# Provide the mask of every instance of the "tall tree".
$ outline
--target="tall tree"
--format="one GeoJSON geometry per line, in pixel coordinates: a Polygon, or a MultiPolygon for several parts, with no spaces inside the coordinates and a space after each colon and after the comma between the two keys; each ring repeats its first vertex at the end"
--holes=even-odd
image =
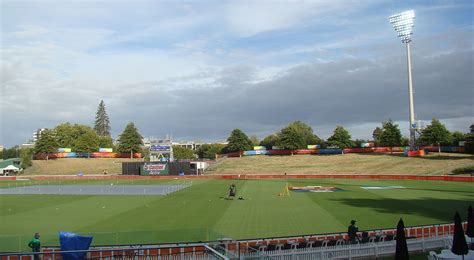
{"type": "Polygon", "coordinates": [[[306,145],[305,138],[301,131],[298,130],[298,128],[290,125],[281,130],[280,134],[278,139],[277,146],[282,147],[280,148],[291,150],[293,156],[293,150],[301,149],[306,148],[306,145]]]}
{"type": "Polygon", "coordinates": [[[3,159],[16,158],[20,157],[20,153],[21,153],[20,149],[17,145],[7,149],[3,149],[5,150],[1,151],[1,156],[0,158],[3,159]]]}
{"type": "Polygon", "coordinates": [[[351,139],[351,136],[347,130],[342,126],[336,126],[332,136],[328,138],[327,142],[329,146],[334,146],[342,149],[345,148],[352,147],[353,143],[351,139]]]}
{"type": "Polygon", "coordinates": [[[428,145],[437,145],[438,147],[438,151],[440,154],[440,146],[443,145],[450,145],[452,141],[452,137],[451,134],[446,128],[438,119],[434,118],[433,118],[430,125],[429,125],[424,129],[423,130],[420,139],[423,144],[428,145]]]}
{"type": "Polygon", "coordinates": [[[296,121],[289,124],[288,127],[293,127],[301,136],[302,134],[305,143],[305,147],[307,145],[311,145],[320,144],[321,140],[318,136],[313,133],[313,131],[312,127],[300,121],[296,121]]]}
{"type": "Polygon", "coordinates": [[[376,127],[373,132],[372,135],[374,142],[375,146],[380,146],[380,138],[383,132],[383,129],[379,127],[376,127]]]}
{"type": "Polygon", "coordinates": [[[263,139],[260,143],[261,146],[265,146],[268,149],[272,149],[273,146],[276,146],[279,140],[279,136],[276,134],[271,134],[263,139]]]}
{"type": "Polygon", "coordinates": [[[423,130],[420,138],[424,144],[431,145],[435,145],[439,144],[444,145],[448,145],[452,142],[451,138],[452,138],[451,134],[446,128],[438,119],[434,118],[433,118],[430,125],[429,125],[423,130]]]}
{"type": "Polygon", "coordinates": [[[452,133],[452,145],[455,146],[459,146],[459,144],[461,141],[465,141],[469,138],[469,134],[466,133],[466,134],[459,131],[456,131],[452,133]]]}
{"type": "Polygon", "coordinates": [[[382,133],[380,137],[380,145],[390,147],[391,153],[393,153],[392,148],[396,146],[400,146],[402,142],[402,136],[398,125],[394,124],[392,120],[388,120],[388,121],[382,123],[383,127],[382,128],[382,133]]]}
{"type": "Polygon", "coordinates": [[[25,169],[32,165],[32,158],[34,150],[30,148],[24,148],[20,150],[21,166],[21,168],[25,169]]]}
{"type": "Polygon", "coordinates": [[[127,153],[131,152],[135,153],[141,151],[141,145],[143,145],[143,138],[136,127],[135,126],[133,122],[130,122],[125,128],[121,135],[119,137],[119,144],[117,150],[122,153],[127,153]]]}
{"type": "Polygon", "coordinates": [[[198,148],[197,153],[199,157],[199,158],[203,159],[205,158],[210,159],[214,159],[216,158],[216,154],[220,154],[223,150],[225,147],[225,145],[221,144],[203,144],[198,148]]]}
{"type": "Polygon", "coordinates": [[[37,141],[35,145],[35,153],[53,153],[57,152],[58,145],[54,135],[53,131],[49,129],[45,129],[41,134],[37,141]]]}
{"type": "Polygon", "coordinates": [[[195,159],[196,157],[193,151],[193,150],[190,149],[185,147],[179,146],[173,146],[173,153],[174,159],[178,160],[191,159],[195,159]]]}
{"type": "Polygon", "coordinates": [[[75,141],[79,136],[79,132],[78,125],[71,125],[71,124],[67,122],[58,125],[53,129],[58,146],[62,148],[72,148],[75,141]]]}
{"type": "Polygon", "coordinates": [[[467,135],[465,146],[465,149],[467,153],[469,153],[474,154],[474,124],[471,124],[470,127],[470,131],[467,135]]]}
{"type": "Polygon", "coordinates": [[[103,100],[102,99],[97,109],[94,127],[94,129],[99,136],[110,136],[110,131],[111,129],[109,123],[109,118],[106,111],[105,104],[103,100]]]}
{"type": "Polygon", "coordinates": [[[80,128],[81,132],[77,139],[76,138],[72,146],[75,152],[97,152],[99,147],[99,139],[97,134],[92,128],[85,126],[84,126],[80,128]]]}
{"type": "Polygon", "coordinates": [[[239,129],[235,129],[231,132],[231,135],[227,138],[228,144],[225,148],[226,152],[233,152],[251,150],[252,148],[252,143],[251,141],[246,134],[239,129]]]}

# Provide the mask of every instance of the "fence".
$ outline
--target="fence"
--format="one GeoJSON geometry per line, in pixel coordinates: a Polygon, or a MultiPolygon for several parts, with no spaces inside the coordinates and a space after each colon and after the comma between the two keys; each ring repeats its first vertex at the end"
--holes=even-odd
{"type": "MultiPolygon", "coordinates": [[[[282,257],[296,254],[300,259],[317,259],[318,255],[322,259],[330,255],[336,257],[342,255],[355,257],[358,253],[361,257],[365,254],[377,255],[390,254],[394,252],[394,241],[385,241],[385,237],[394,235],[397,229],[383,229],[366,231],[371,236],[376,236],[380,238],[380,242],[354,245],[345,245],[343,240],[347,239],[347,233],[318,234],[292,237],[266,238],[246,240],[219,240],[224,236],[210,230],[198,229],[181,230],[128,232],[104,233],[88,233],[83,235],[94,235],[94,246],[90,253],[97,253],[96,257],[101,257],[106,259],[115,255],[131,255],[131,249],[134,256],[151,256],[163,259],[216,259],[204,257],[216,257],[214,252],[210,255],[203,256],[201,252],[206,252],[211,244],[213,250],[229,258],[253,259],[263,255],[268,256],[282,257]],[[204,231],[211,242],[207,242],[153,245],[130,245],[134,243],[139,243],[136,238],[166,242],[179,241],[175,236],[184,231],[187,239],[202,236],[204,231]],[[303,243],[314,243],[319,242],[321,246],[300,248],[296,244],[303,243]],[[277,250],[267,251],[271,244],[277,250]],[[284,246],[290,245],[289,250],[283,250],[284,246]],[[335,242],[334,246],[330,246],[330,241],[335,242]],[[122,253],[112,253],[116,251],[122,253]]],[[[407,227],[405,231],[407,236],[413,238],[409,240],[409,250],[416,251],[436,248],[449,247],[450,237],[454,231],[454,224],[440,224],[414,227],[407,227]]],[[[43,248],[43,255],[49,256],[45,253],[59,251],[58,245],[51,242],[58,240],[56,235],[42,235],[43,243],[51,245],[43,248]]],[[[29,256],[22,258],[7,258],[10,259],[29,260],[32,253],[11,253],[9,254],[0,254],[0,260],[7,259],[6,257],[18,257],[22,255],[29,256]]],[[[24,251],[29,237],[23,236],[18,245],[24,251]]],[[[0,236],[0,245],[11,240],[6,238],[2,241],[0,236]]],[[[463,227],[467,227],[466,221],[463,227]]]]}
{"type": "Polygon", "coordinates": [[[184,248],[182,245],[168,246],[164,248],[160,246],[138,247],[104,248],[98,248],[90,250],[57,251],[49,250],[37,253],[22,253],[0,254],[0,260],[32,260],[36,257],[40,257],[44,260],[49,260],[62,259],[63,255],[68,254],[84,254],[85,259],[102,259],[106,260],[111,259],[149,259],[172,260],[189,260],[193,259],[200,260],[230,259],[206,244],[197,244],[195,245],[188,245],[184,248]]]}
{"type": "MultiPolygon", "coordinates": [[[[360,257],[376,257],[384,255],[391,255],[395,253],[396,241],[390,241],[373,242],[362,244],[346,244],[330,246],[324,246],[313,248],[304,248],[300,249],[296,248],[288,250],[282,250],[249,252],[241,253],[240,255],[240,259],[258,259],[262,258],[269,259],[306,259],[310,260],[327,259],[348,259],[360,257]]],[[[416,239],[411,239],[407,240],[408,249],[410,252],[417,251],[426,251],[432,249],[451,247],[452,241],[449,236],[443,236],[441,237],[435,237],[416,239]]]]}
{"type": "MultiPolygon", "coordinates": [[[[209,228],[190,228],[188,229],[174,229],[164,230],[142,231],[118,232],[80,232],[81,235],[92,236],[93,238],[93,247],[110,247],[120,245],[145,244],[172,243],[176,243],[176,241],[199,241],[205,238],[205,241],[214,241],[224,237],[223,235],[209,228]]],[[[26,246],[31,239],[31,234],[29,235],[22,235],[16,236],[0,235],[0,252],[14,252],[28,251],[32,250],[26,246]]],[[[59,247],[59,243],[58,234],[42,233],[41,238],[42,244],[47,246],[43,248],[55,248],[59,247]]]]}

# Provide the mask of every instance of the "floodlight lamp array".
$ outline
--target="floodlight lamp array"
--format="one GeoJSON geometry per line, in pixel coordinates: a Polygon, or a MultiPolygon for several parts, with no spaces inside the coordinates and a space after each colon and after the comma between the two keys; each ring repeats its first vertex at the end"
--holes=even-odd
{"type": "Polygon", "coordinates": [[[411,37],[414,25],[414,22],[415,14],[414,10],[409,10],[411,11],[407,11],[397,14],[393,15],[389,17],[389,20],[392,25],[403,43],[407,43],[411,41],[411,37]]]}

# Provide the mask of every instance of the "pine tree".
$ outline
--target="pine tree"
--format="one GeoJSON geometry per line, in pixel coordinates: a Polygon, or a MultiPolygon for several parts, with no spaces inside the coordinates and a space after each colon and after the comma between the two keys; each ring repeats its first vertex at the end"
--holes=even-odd
{"type": "Polygon", "coordinates": [[[99,105],[96,113],[96,117],[95,122],[94,129],[99,136],[110,136],[110,131],[111,129],[109,123],[109,118],[106,111],[105,107],[105,103],[102,99],[99,105]]]}
{"type": "Polygon", "coordinates": [[[131,152],[135,153],[141,151],[141,145],[143,145],[143,138],[136,127],[135,128],[134,123],[130,122],[126,127],[122,133],[119,137],[119,144],[117,150],[122,153],[127,153],[131,152]]]}

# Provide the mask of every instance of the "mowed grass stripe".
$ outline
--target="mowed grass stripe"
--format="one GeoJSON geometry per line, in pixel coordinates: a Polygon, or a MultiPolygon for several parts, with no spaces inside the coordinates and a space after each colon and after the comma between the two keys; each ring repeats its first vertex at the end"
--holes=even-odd
{"type": "Polygon", "coordinates": [[[123,233],[118,235],[122,237],[129,236],[126,240],[120,239],[121,244],[125,241],[132,240],[136,243],[152,243],[163,242],[192,241],[212,239],[220,235],[213,232],[212,225],[217,222],[225,210],[226,206],[224,202],[218,198],[221,196],[225,196],[225,192],[221,189],[223,185],[213,181],[205,180],[185,189],[158,199],[151,201],[147,204],[115,215],[100,221],[81,229],[81,231],[106,230],[112,230],[123,233]]]}
{"type": "MultiPolygon", "coordinates": [[[[45,243],[57,243],[57,232],[61,230],[93,234],[95,244],[136,243],[152,243],[209,240],[225,237],[236,238],[250,238],[284,236],[303,234],[345,232],[350,219],[357,219],[361,229],[394,228],[400,216],[404,217],[406,225],[419,225],[444,222],[451,222],[455,210],[459,210],[465,220],[466,209],[473,200],[474,183],[419,181],[329,179],[288,179],[289,185],[300,186],[313,185],[336,186],[347,191],[330,193],[304,193],[290,192],[290,197],[280,197],[276,195],[284,191],[286,179],[272,180],[193,180],[193,186],[167,196],[89,196],[15,195],[1,196],[2,207],[0,212],[1,222],[9,224],[0,226],[0,252],[4,248],[17,248],[22,245],[26,249],[26,240],[35,232],[41,232],[45,243]],[[238,188],[238,196],[243,196],[245,200],[228,201],[223,199],[227,194],[229,185],[235,181],[238,188]],[[360,186],[399,186],[406,186],[406,189],[384,190],[362,190],[360,186]],[[1,237],[6,234],[23,235],[22,240],[1,237]],[[15,213],[5,211],[3,205],[17,207],[15,213]]],[[[150,185],[166,183],[158,180],[150,180],[150,185]]]]}
{"type": "Polygon", "coordinates": [[[238,192],[238,196],[243,196],[245,200],[228,201],[230,206],[215,227],[217,231],[224,234],[228,237],[236,239],[257,237],[261,234],[266,234],[267,237],[287,236],[297,234],[305,234],[318,231],[322,225],[329,229],[341,228],[341,223],[332,220],[332,214],[311,201],[305,194],[292,192],[289,197],[277,195],[283,192],[286,184],[286,180],[279,180],[265,181],[254,180],[252,181],[246,181],[242,190],[238,192]],[[323,220],[330,220],[323,224],[323,220]]]}
{"type": "MultiPolygon", "coordinates": [[[[429,182],[417,181],[364,180],[347,180],[335,179],[331,180],[307,180],[299,181],[298,184],[315,185],[336,186],[345,190],[347,192],[327,193],[305,193],[321,206],[333,213],[335,219],[348,224],[351,219],[357,219],[361,229],[382,228],[393,228],[400,216],[404,218],[409,225],[416,225],[431,224],[443,222],[451,222],[455,210],[464,211],[473,197],[473,193],[467,190],[472,190],[472,184],[468,185],[462,185],[461,192],[456,189],[457,183],[448,183],[448,185],[444,186],[442,191],[438,191],[431,186],[430,190],[423,190],[423,186],[430,185],[429,182]],[[417,187],[419,184],[421,187],[415,191],[408,189],[378,190],[366,190],[359,188],[362,186],[394,186],[417,187]],[[456,190],[450,194],[445,191],[456,190]]],[[[345,228],[338,230],[345,231],[345,228]]]]}

